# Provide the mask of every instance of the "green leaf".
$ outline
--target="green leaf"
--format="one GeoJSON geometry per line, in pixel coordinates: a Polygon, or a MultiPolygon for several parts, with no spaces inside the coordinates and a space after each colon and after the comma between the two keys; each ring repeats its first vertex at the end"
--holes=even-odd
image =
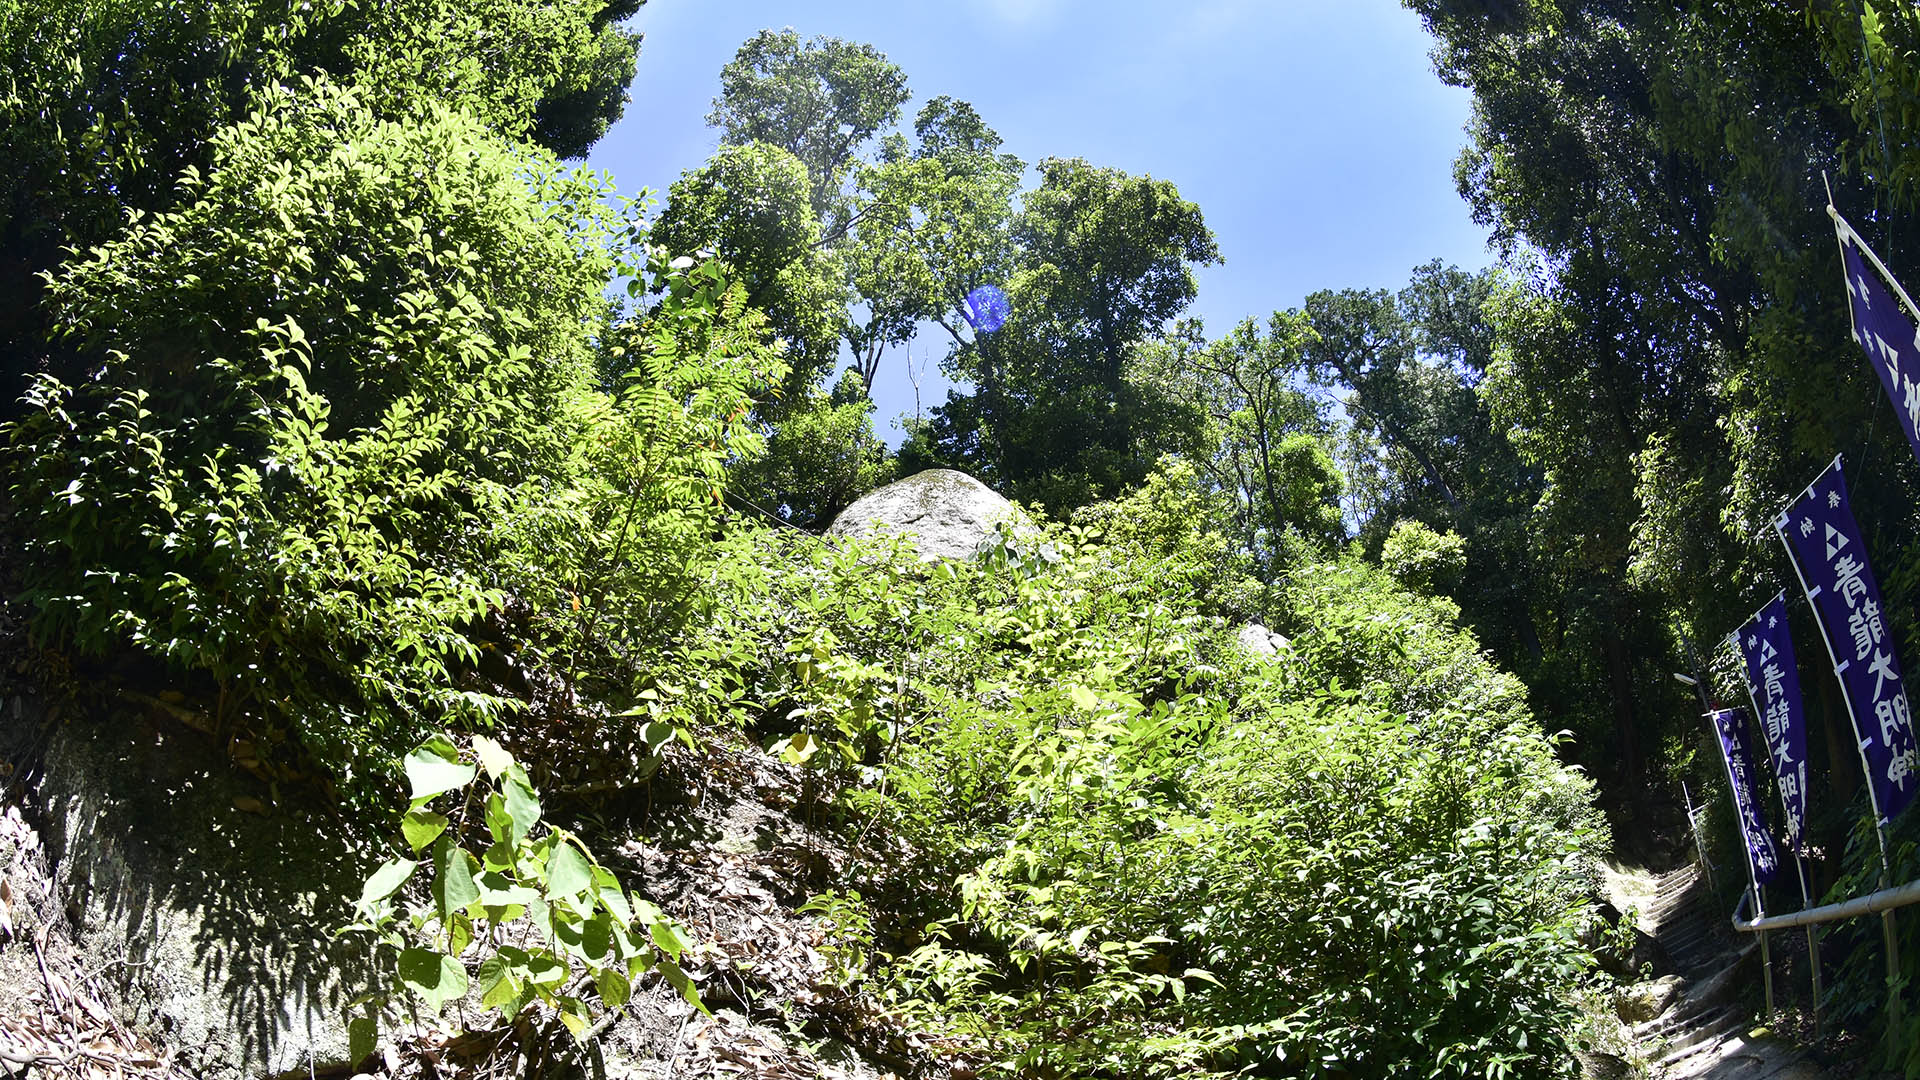
{"type": "Polygon", "coordinates": [[[510,753],[496,741],[484,735],[475,734],[472,738],[473,748],[489,778],[496,781],[514,764],[514,759],[510,753]]]}
{"type": "Polygon", "coordinates": [[[481,964],[479,971],[479,981],[483,1005],[501,1011],[504,1015],[516,1010],[523,993],[520,981],[513,973],[512,966],[503,956],[496,955],[488,958],[481,964]]]}
{"type": "Polygon", "coordinates": [[[620,972],[612,968],[605,968],[600,971],[596,979],[596,987],[603,1004],[610,1009],[618,1009],[625,1005],[631,996],[631,986],[627,978],[620,972]]]}
{"type": "Polygon", "coordinates": [[[403,835],[412,849],[417,852],[424,848],[448,828],[449,820],[444,814],[424,809],[412,809],[405,814],[401,822],[403,835]]]}
{"type": "Polygon", "coordinates": [[[378,1028],[376,1018],[372,1015],[360,1015],[349,1019],[347,1027],[349,1039],[348,1063],[349,1067],[356,1066],[376,1052],[378,1041],[378,1028]]]}
{"type": "Polygon", "coordinates": [[[386,863],[372,874],[365,883],[360,903],[364,906],[368,906],[393,894],[406,882],[418,864],[411,860],[395,858],[386,863]]]}
{"type": "Polygon", "coordinates": [[[655,945],[671,959],[677,962],[684,951],[694,943],[675,922],[665,919],[650,924],[649,931],[650,936],[655,945]]]}
{"type": "Polygon", "coordinates": [[[683,998],[703,1013],[710,1016],[711,1012],[700,999],[697,989],[690,978],[675,963],[664,962],[658,966],[662,976],[682,994],[683,998]]]}
{"type": "Polygon", "coordinates": [[[443,738],[435,738],[406,756],[403,763],[411,788],[411,798],[415,806],[438,795],[464,787],[476,774],[475,766],[457,761],[457,751],[443,738]]]}
{"type": "Polygon", "coordinates": [[[634,917],[623,890],[616,884],[600,886],[597,891],[601,903],[610,914],[622,925],[630,924],[634,917]]]}
{"type": "Polygon", "coordinates": [[[401,982],[432,1010],[437,1012],[446,1001],[457,999],[466,993],[469,981],[464,968],[457,959],[431,950],[411,948],[401,951],[397,964],[397,973],[401,982]]]}
{"type": "Polygon", "coordinates": [[[431,890],[442,919],[462,910],[480,898],[480,891],[474,883],[469,853],[453,843],[451,837],[443,837],[434,848],[435,879],[431,890]]]}
{"type": "Polygon", "coordinates": [[[538,798],[530,784],[510,773],[504,786],[505,808],[513,830],[513,838],[516,842],[525,838],[536,823],[540,820],[542,811],[538,798]]]}
{"type": "Polygon", "coordinates": [[[610,917],[604,913],[600,913],[585,922],[582,932],[581,946],[585,956],[589,961],[598,962],[606,956],[612,944],[612,925],[610,917]]]}
{"type": "Polygon", "coordinates": [[[816,754],[820,748],[820,744],[809,732],[798,732],[782,742],[779,747],[780,756],[788,763],[797,765],[804,764],[816,754]]]}
{"type": "Polygon", "coordinates": [[[593,884],[592,864],[574,844],[563,839],[558,842],[549,858],[547,869],[547,894],[553,898],[570,898],[579,894],[593,884]]]}

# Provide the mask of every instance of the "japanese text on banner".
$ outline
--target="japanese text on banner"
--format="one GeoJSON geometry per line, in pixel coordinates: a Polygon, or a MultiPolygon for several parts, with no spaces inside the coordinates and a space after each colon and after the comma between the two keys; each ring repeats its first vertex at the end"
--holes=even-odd
{"type": "Polygon", "coordinates": [[[1770,882],[1775,875],[1779,863],[1759,805],[1756,780],[1748,744],[1744,717],[1738,709],[1727,709],[1709,714],[1719,737],[1735,806],[1736,815],[1741,827],[1754,879],[1759,884],[1770,882]]]}
{"type": "Polygon", "coordinates": [[[1884,620],[1880,595],[1860,531],[1851,511],[1838,458],[1775,523],[1794,560],[1822,630],[1843,688],[1880,819],[1886,822],[1900,813],[1920,789],[1920,777],[1916,777],[1916,745],[1909,703],[1895,646],[1884,620]]]}
{"type": "Polygon", "coordinates": [[[1743,671],[1768,750],[1768,757],[1779,788],[1788,843],[1795,850],[1803,849],[1807,796],[1806,722],[1784,596],[1777,596],[1734,635],[1735,644],[1743,660],[1743,671]]]}

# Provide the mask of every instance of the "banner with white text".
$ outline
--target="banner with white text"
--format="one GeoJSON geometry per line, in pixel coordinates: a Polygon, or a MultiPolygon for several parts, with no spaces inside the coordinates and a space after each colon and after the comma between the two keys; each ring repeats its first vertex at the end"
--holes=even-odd
{"type": "Polygon", "coordinates": [[[1920,333],[1916,332],[1913,313],[1905,308],[1879,272],[1885,267],[1848,223],[1835,212],[1834,219],[1842,251],[1854,335],[1886,391],[1913,452],[1920,458],[1920,333]]]}
{"type": "Polygon", "coordinates": [[[1786,836],[1791,850],[1804,852],[1808,770],[1806,719],[1783,594],[1777,596],[1732,636],[1742,660],[1746,683],[1768,750],[1768,755],[1781,798],[1786,836]]]}
{"type": "Polygon", "coordinates": [[[1883,824],[1899,814],[1911,802],[1920,781],[1915,775],[1916,747],[1910,707],[1896,650],[1883,617],[1881,595],[1871,569],[1860,530],[1850,510],[1839,457],[1773,523],[1793,561],[1821,629],[1837,676],[1842,684],[1877,815],[1883,824]]]}
{"type": "Polygon", "coordinates": [[[1767,884],[1775,875],[1778,864],[1777,855],[1760,806],[1756,781],[1743,714],[1738,709],[1726,709],[1707,714],[1718,733],[1738,821],[1742,831],[1753,879],[1757,884],[1767,884]]]}

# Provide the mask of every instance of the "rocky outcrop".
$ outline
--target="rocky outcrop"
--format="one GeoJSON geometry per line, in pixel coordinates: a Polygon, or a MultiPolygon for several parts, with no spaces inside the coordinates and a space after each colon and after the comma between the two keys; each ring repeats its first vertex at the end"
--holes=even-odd
{"type": "Polygon", "coordinates": [[[1286,637],[1271,630],[1259,623],[1248,623],[1239,628],[1236,639],[1240,649],[1257,658],[1268,658],[1276,656],[1291,648],[1291,642],[1286,637]]]}
{"type": "Polygon", "coordinates": [[[978,556],[997,541],[1001,523],[1022,524],[1026,519],[1019,509],[972,476],[953,470],[934,468],[866,494],[838,515],[827,531],[826,536],[862,538],[895,533],[910,538],[921,558],[929,561],[943,558],[966,559],[978,556]]]}
{"type": "Polygon", "coordinates": [[[330,940],[330,930],[350,917],[350,901],[359,894],[362,857],[338,820],[271,805],[273,790],[227,764],[211,736],[151,722],[137,705],[111,717],[57,719],[30,698],[14,695],[0,730],[0,755],[25,781],[26,811],[40,826],[51,876],[48,910],[113,996],[113,1010],[146,1036],[172,1047],[176,1066],[206,1080],[285,1075],[346,1064],[345,1004],[369,982],[361,958],[330,940]]]}

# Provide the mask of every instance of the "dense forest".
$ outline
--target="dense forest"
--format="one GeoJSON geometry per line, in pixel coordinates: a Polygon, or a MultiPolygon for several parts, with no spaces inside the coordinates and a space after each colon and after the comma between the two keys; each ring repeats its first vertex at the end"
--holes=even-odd
{"type": "MultiPolygon", "coordinates": [[[[914,1031],[934,1076],[1575,1076],[1591,1033],[1602,860],[1668,863],[1690,842],[1682,788],[1716,809],[1705,856],[1738,864],[1720,757],[1680,672],[1728,704],[1748,701],[1728,633],[1794,578],[1769,522],[1839,452],[1902,656],[1920,659],[1920,467],[1851,332],[1830,201],[1900,274],[1920,233],[1920,10],[1847,1],[1405,0],[1432,33],[1435,72],[1473,97],[1456,183],[1499,255],[1485,271],[1428,262],[1396,290],[1326,288],[1225,328],[1190,317],[1219,240],[1174,183],[1071,157],[1024,160],[959,96],[916,97],[883,45],[763,30],[719,74],[714,155],[649,203],[578,163],[623,111],[642,42],[624,23],[646,1],[0,0],[0,580],[38,655],[89,700],[156,694],[330,813],[361,856],[339,925],[381,959],[348,1022],[357,1061],[426,1013],[496,1031],[538,1068],[575,1068],[563,1029],[587,1045],[644,984],[699,997],[700,928],[623,884],[613,835],[646,815],[609,798],[682,779],[722,747],[758,753],[805,778],[800,817],[839,858],[805,905],[826,932],[835,992],[872,1032],[914,1031]],[[968,472],[1024,508],[980,559],[924,562],[900,542],[821,536],[861,494],[935,467],[968,472]],[[937,348],[956,387],[891,450],[875,431],[874,379],[913,349],[937,348]]],[[[1881,871],[1852,730],[1811,619],[1794,627],[1812,714],[1814,899],[1870,892],[1881,871]]],[[[1920,1027],[1887,1021],[1878,926],[1831,929],[1827,1014],[1895,1069],[1920,1076],[1920,1027]]],[[[1920,878],[1911,814],[1892,824],[1892,881],[1920,878]]],[[[1905,920],[1899,956],[1920,977],[1920,921],[1905,920]]]]}

